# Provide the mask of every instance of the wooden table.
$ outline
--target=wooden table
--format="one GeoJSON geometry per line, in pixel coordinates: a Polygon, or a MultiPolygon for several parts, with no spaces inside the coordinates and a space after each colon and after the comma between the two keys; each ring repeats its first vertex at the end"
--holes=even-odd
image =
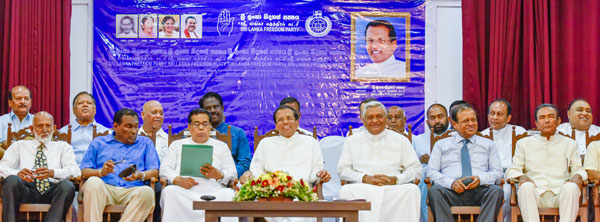
{"type": "Polygon", "coordinates": [[[328,201],[310,202],[301,202],[297,201],[289,202],[270,201],[264,202],[257,202],[245,201],[241,202],[225,201],[193,201],[193,210],[205,210],[205,222],[217,222],[219,217],[343,217],[346,222],[358,222],[358,210],[370,210],[371,206],[370,202],[354,202],[350,201],[344,202],[332,202],[328,201]]]}

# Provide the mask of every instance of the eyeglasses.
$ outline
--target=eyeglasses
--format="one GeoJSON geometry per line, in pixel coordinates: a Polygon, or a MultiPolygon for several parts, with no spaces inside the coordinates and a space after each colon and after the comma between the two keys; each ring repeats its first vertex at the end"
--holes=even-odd
{"type": "Polygon", "coordinates": [[[383,45],[389,43],[387,42],[392,42],[392,40],[390,39],[386,39],[381,38],[377,39],[367,39],[367,45],[372,45],[376,44],[383,45]]]}
{"type": "Polygon", "coordinates": [[[204,129],[205,128],[210,126],[210,123],[208,122],[194,122],[190,124],[192,125],[190,126],[192,126],[196,128],[200,128],[201,125],[204,129]]]}
{"type": "Polygon", "coordinates": [[[288,117],[283,117],[276,120],[277,123],[281,123],[287,121],[285,120],[290,121],[294,121],[296,120],[295,117],[291,116],[286,116],[288,117]]]}

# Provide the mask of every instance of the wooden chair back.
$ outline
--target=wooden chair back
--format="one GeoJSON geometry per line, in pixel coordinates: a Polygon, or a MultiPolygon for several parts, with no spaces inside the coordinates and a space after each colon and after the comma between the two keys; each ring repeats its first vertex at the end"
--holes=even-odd
{"type": "Polygon", "coordinates": [[[6,139],[7,149],[14,141],[23,140],[30,140],[36,138],[33,134],[33,126],[29,126],[20,130],[16,132],[12,132],[12,124],[8,123],[7,135],[6,139]]]}
{"type": "Polygon", "coordinates": [[[516,145],[517,141],[523,138],[530,136],[527,131],[525,133],[518,135],[516,135],[516,126],[512,126],[512,155],[510,156],[514,156],[516,148],[516,145]]]}
{"type": "Polygon", "coordinates": [[[170,146],[171,143],[176,140],[182,139],[186,136],[184,136],[185,130],[183,130],[176,134],[173,134],[172,127],[173,126],[169,124],[168,127],[168,145],[170,146]]]}
{"type": "Polygon", "coordinates": [[[563,136],[568,137],[574,140],[576,139],[575,128],[572,127],[572,130],[570,135],[563,133],[559,131],[557,131],[557,133],[563,136]]]}
{"type": "Polygon", "coordinates": [[[157,132],[156,132],[151,135],[149,135],[144,132],[140,132],[140,135],[145,136],[149,138],[150,138],[154,145],[155,147],[156,145],[156,136],[157,132]]]}
{"type": "Polygon", "coordinates": [[[69,143],[67,144],[71,144],[72,136],[72,127],[69,123],[68,128],[68,129],[66,133],[62,133],[57,130],[56,129],[56,125],[54,125],[54,131],[52,136],[52,140],[55,141],[63,141],[69,143]]]}
{"type": "MultiPolygon", "coordinates": [[[[318,140],[318,137],[316,133],[316,126],[313,126],[313,128],[312,137],[316,140],[318,140]]],[[[297,128],[296,132],[302,135],[307,135],[308,137],[308,134],[298,129],[297,128]]]]}
{"type": "Polygon", "coordinates": [[[590,129],[586,130],[586,149],[589,145],[589,144],[595,141],[596,141],[600,140],[600,133],[596,134],[597,135],[591,136],[589,134],[589,130],[590,129]]]}
{"type": "Polygon", "coordinates": [[[353,134],[353,127],[351,126],[349,126],[348,136],[354,135],[353,134]]]}
{"type": "Polygon", "coordinates": [[[443,134],[439,136],[435,136],[433,130],[434,129],[431,129],[430,136],[430,154],[433,149],[435,143],[440,140],[443,139],[453,136],[450,134],[455,131],[451,130],[449,130],[443,134]]]}
{"type": "Polygon", "coordinates": [[[489,130],[489,135],[485,135],[480,132],[476,132],[476,135],[489,139],[493,141],[493,130],[492,128],[488,128],[489,130]]]}
{"type": "Polygon", "coordinates": [[[227,144],[231,152],[232,146],[232,139],[231,126],[230,124],[227,128],[227,133],[225,134],[219,132],[215,130],[216,131],[216,135],[215,137],[216,139],[221,141],[227,144]]]}
{"type": "Polygon", "coordinates": [[[254,135],[254,151],[256,152],[257,147],[261,140],[268,137],[277,136],[279,135],[279,132],[275,129],[271,130],[266,133],[262,135],[258,135],[258,127],[255,126],[254,135]]]}
{"type": "Polygon", "coordinates": [[[97,132],[97,125],[94,124],[93,127],[93,139],[100,136],[105,136],[109,134],[109,130],[107,130],[104,132],[97,132]]]}
{"type": "Polygon", "coordinates": [[[387,129],[392,130],[408,138],[411,143],[412,143],[412,139],[413,135],[412,130],[412,125],[408,124],[407,126],[407,130],[403,132],[399,131],[401,130],[396,130],[389,128],[387,129]]]}

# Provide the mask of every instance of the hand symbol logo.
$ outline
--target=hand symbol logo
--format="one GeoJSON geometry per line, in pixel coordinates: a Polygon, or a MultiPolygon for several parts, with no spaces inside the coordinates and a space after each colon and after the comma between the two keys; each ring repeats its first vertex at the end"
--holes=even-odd
{"type": "Polygon", "coordinates": [[[234,18],[230,16],[230,12],[226,9],[225,9],[220,12],[220,13],[218,17],[217,30],[219,34],[219,36],[227,34],[225,35],[229,36],[230,35],[233,29],[233,24],[234,18]]]}

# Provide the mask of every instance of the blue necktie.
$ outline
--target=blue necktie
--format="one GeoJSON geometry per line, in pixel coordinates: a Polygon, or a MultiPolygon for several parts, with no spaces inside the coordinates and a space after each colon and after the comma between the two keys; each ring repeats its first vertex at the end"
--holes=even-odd
{"type": "MultiPolygon", "coordinates": [[[[472,176],[472,171],[470,157],[468,147],[467,148],[468,139],[464,139],[463,141],[463,145],[461,151],[461,155],[462,173],[462,177],[467,177],[472,176]]],[[[463,181],[464,184],[467,185],[472,182],[472,179],[468,178],[463,181]]]]}

